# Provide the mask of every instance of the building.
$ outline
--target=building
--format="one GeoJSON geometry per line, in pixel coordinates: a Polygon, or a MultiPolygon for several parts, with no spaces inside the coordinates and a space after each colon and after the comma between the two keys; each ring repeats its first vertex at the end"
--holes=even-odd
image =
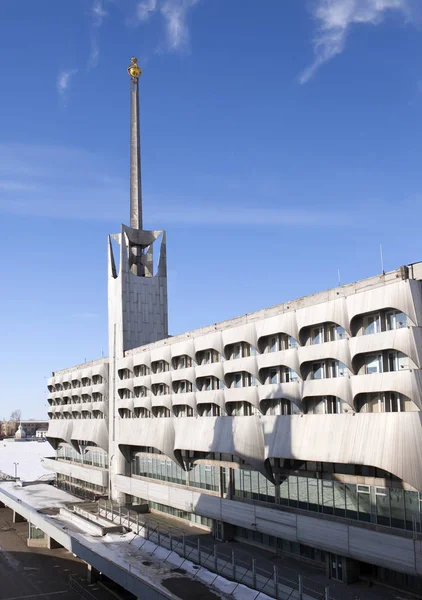
{"type": "Polygon", "coordinates": [[[47,437],[47,433],[48,429],[37,429],[36,432],[35,437],[38,439],[46,439],[47,437]]]}
{"type": "Polygon", "coordinates": [[[53,373],[48,382],[50,422],[47,437],[57,454],[43,464],[57,474],[58,486],[84,497],[109,496],[120,504],[148,503],[150,508],[212,529],[218,539],[237,538],[323,563],[333,578],[350,582],[364,573],[405,589],[422,590],[421,510],[422,474],[421,396],[422,384],[422,262],[172,337],[168,337],[165,232],[143,230],[138,115],[138,66],[131,65],[131,154],[130,225],[110,236],[108,248],[109,357],[53,373]],[[153,270],[153,254],[159,245],[158,271],[153,270]]]}
{"type": "Polygon", "coordinates": [[[18,441],[22,441],[26,439],[26,433],[22,426],[22,424],[20,424],[15,434],[15,439],[18,441]]]}
{"type": "Polygon", "coordinates": [[[25,432],[27,437],[35,437],[37,429],[43,429],[47,430],[49,422],[48,420],[22,420],[20,421],[5,421],[0,424],[1,428],[1,436],[6,437],[14,437],[20,425],[21,425],[25,432]]]}

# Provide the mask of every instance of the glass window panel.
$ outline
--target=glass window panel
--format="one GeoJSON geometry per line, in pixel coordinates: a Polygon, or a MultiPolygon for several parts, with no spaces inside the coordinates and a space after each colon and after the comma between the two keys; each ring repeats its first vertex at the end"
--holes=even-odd
{"type": "Polygon", "coordinates": [[[297,479],[299,479],[295,476],[290,476],[289,479],[289,506],[296,507],[298,506],[298,490],[297,479]]]}
{"type": "Polygon", "coordinates": [[[390,492],[391,519],[391,527],[404,528],[405,521],[404,498],[404,491],[399,489],[391,489],[390,492]]]}
{"type": "Polygon", "coordinates": [[[358,519],[362,521],[371,521],[371,497],[370,490],[369,486],[361,485],[357,485],[358,499],[358,519]]]}
{"type": "Polygon", "coordinates": [[[308,482],[307,478],[303,477],[298,477],[298,484],[299,504],[299,508],[306,510],[308,509],[308,482]]]}
{"type": "Polygon", "coordinates": [[[420,515],[419,511],[420,509],[419,496],[418,492],[404,490],[405,502],[406,529],[411,530],[421,531],[420,524],[420,515]]]}
{"type": "Polygon", "coordinates": [[[308,478],[308,506],[310,510],[317,512],[319,511],[319,499],[318,480],[313,478],[308,478]]]}
{"type": "Polygon", "coordinates": [[[288,484],[289,479],[287,477],[285,480],[280,482],[280,504],[284,505],[288,505],[289,491],[289,482],[288,484]]]}
{"type": "Polygon", "coordinates": [[[387,488],[377,487],[375,488],[376,508],[376,517],[377,523],[381,525],[390,526],[390,512],[389,489],[387,488]]]}
{"type": "Polygon", "coordinates": [[[346,496],[346,518],[357,520],[357,499],[356,484],[345,484],[346,496]]]}
{"type": "Polygon", "coordinates": [[[244,497],[249,498],[253,497],[252,496],[251,481],[251,475],[250,471],[243,471],[243,483],[244,497]]]}
{"type": "Polygon", "coordinates": [[[251,488],[252,498],[256,500],[259,500],[259,473],[255,472],[256,471],[252,471],[250,472],[251,484],[251,488]]]}
{"type": "Polygon", "coordinates": [[[345,501],[345,484],[335,481],[333,482],[334,502],[334,514],[341,517],[345,517],[346,502],[345,501]]]}
{"type": "Polygon", "coordinates": [[[331,480],[322,480],[323,500],[323,512],[327,514],[333,514],[333,485],[331,480]]]}

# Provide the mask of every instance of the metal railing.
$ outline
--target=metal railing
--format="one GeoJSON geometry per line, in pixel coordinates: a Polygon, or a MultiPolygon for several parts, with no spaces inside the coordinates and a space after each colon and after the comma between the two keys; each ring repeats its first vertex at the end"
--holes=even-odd
{"type": "Polygon", "coordinates": [[[343,594],[330,597],[330,588],[322,583],[297,573],[291,569],[283,567],[282,572],[279,566],[274,565],[270,572],[260,565],[255,557],[248,559],[233,550],[226,548],[222,545],[214,544],[212,540],[205,542],[199,537],[194,538],[176,530],[158,525],[152,525],[146,521],[142,520],[142,514],[123,506],[116,505],[111,500],[98,500],[98,514],[114,523],[122,525],[145,540],[137,549],[141,550],[149,540],[157,546],[149,555],[153,555],[159,547],[164,548],[169,551],[164,563],[168,560],[171,554],[175,553],[183,559],[177,569],[182,569],[185,561],[191,561],[196,569],[195,578],[203,568],[216,574],[211,586],[217,577],[221,576],[236,583],[231,593],[232,595],[240,584],[247,586],[257,591],[256,600],[263,593],[278,600],[304,600],[309,598],[316,600],[355,600],[355,595],[343,594]]]}
{"type": "Polygon", "coordinates": [[[95,596],[81,583],[72,575],[69,575],[69,589],[77,594],[81,598],[85,600],[97,600],[96,596],[95,596]]]}

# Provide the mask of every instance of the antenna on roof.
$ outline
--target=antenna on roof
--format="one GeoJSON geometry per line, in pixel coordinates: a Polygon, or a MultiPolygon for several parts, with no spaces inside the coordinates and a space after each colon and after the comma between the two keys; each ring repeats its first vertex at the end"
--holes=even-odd
{"type": "Polygon", "coordinates": [[[337,270],[338,279],[338,283],[339,287],[341,285],[340,270],[340,269],[337,270]]]}
{"type": "Polygon", "coordinates": [[[382,244],[380,244],[380,253],[381,267],[382,273],[384,276],[385,272],[384,267],[383,255],[382,244]]]}

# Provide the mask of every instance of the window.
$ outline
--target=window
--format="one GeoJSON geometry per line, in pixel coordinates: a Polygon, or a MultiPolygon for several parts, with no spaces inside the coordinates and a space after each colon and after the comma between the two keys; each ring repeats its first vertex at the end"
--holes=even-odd
{"type": "Polygon", "coordinates": [[[404,410],[402,401],[399,394],[394,392],[390,392],[384,395],[384,412],[401,412],[404,410]]]}
{"type": "Polygon", "coordinates": [[[209,349],[198,352],[196,356],[197,360],[197,364],[200,365],[210,364],[212,363],[219,362],[219,355],[217,351],[213,349],[209,349]]]}
{"type": "Polygon", "coordinates": [[[250,344],[246,342],[237,342],[239,343],[232,344],[227,346],[225,352],[228,359],[236,359],[243,358],[256,355],[256,349],[250,344]]]}
{"type": "Polygon", "coordinates": [[[381,326],[380,313],[375,314],[367,315],[363,317],[363,334],[368,335],[378,333],[381,331],[381,326]]]}
{"type": "Polygon", "coordinates": [[[276,333],[260,338],[259,343],[259,347],[261,351],[265,353],[282,351],[285,350],[296,348],[297,344],[296,340],[292,337],[284,333],[276,333]]]}
{"type": "Polygon", "coordinates": [[[279,372],[277,369],[273,369],[269,371],[268,383],[272,384],[276,384],[279,383],[279,372]]]}
{"type": "Polygon", "coordinates": [[[174,370],[187,368],[192,366],[192,358],[187,355],[180,355],[182,356],[174,357],[172,360],[172,365],[174,370]]]}
{"type": "Polygon", "coordinates": [[[124,419],[128,419],[131,418],[132,414],[130,410],[125,408],[124,409],[120,409],[118,410],[120,417],[124,419]]]}
{"type": "Polygon", "coordinates": [[[324,338],[324,328],[321,326],[311,329],[311,345],[324,343],[325,339],[324,338]]]}
{"type": "Polygon", "coordinates": [[[141,364],[134,367],[134,376],[137,377],[145,376],[149,374],[149,369],[145,364],[141,364]]]}
{"type": "Polygon", "coordinates": [[[334,323],[328,325],[327,329],[327,333],[328,341],[335,341],[345,339],[347,338],[345,329],[342,327],[334,323]]]}
{"type": "Polygon", "coordinates": [[[144,407],[137,407],[134,409],[135,415],[135,417],[140,418],[147,418],[151,417],[151,414],[149,410],[144,407]]]}
{"type": "Polygon", "coordinates": [[[147,395],[147,388],[144,386],[137,386],[135,387],[134,388],[134,394],[136,398],[142,397],[146,397],[147,395]]]}
{"type": "Polygon", "coordinates": [[[83,377],[85,378],[82,378],[81,382],[83,387],[90,386],[91,384],[91,380],[89,378],[83,377]]]}
{"type": "Polygon", "coordinates": [[[312,379],[324,379],[325,377],[325,366],[324,362],[316,362],[318,363],[313,363],[312,368],[312,379]]]}
{"type": "Polygon", "coordinates": [[[240,401],[238,402],[231,402],[227,403],[227,412],[229,416],[249,416],[253,415],[258,414],[257,409],[248,402],[244,401],[240,401]]]}
{"type": "Polygon", "coordinates": [[[228,376],[231,383],[230,388],[237,388],[254,386],[258,385],[258,381],[257,381],[256,377],[247,372],[240,372],[234,373],[228,376]]]}
{"type": "Polygon", "coordinates": [[[371,374],[382,373],[383,370],[382,355],[376,354],[370,354],[365,356],[365,374],[371,374]]]}
{"type": "Polygon", "coordinates": [[[224,385],[217,377],[213,376],[207,377],[199,377],[197,380],[197,386],[199,391],[208,391],[222,389],[224,385]]]}
{"type": "Polygon", "coordinates": [[[166,361],[162,360],[158,360],[160,361],[156,361],[152,362],[151,367],[153,373],[160,373],[165,372],[169,370],[169,365],[166,361]]]}
{"type": "Polygon", "coordinates": [[[93,384],[96,385],[101,384],[103,380],[103,379],[101,375],[93,375],[93,384]]]}
{"type": "Polygon", "coordinates": [[[208,416],[220,416],[221,414],[221,410],[219,406],[213,403],[202,403],[197,406],[198,415],[201,416],[207,417],[208,416]]]}
{"type": "Polygon", "coordinates": [[[282,398],[273,398],[262,401],[262,410],[265,415],[275,416],[278,415],[288,415],[292,414],[292,405],[290,401],[286,399],[282,398]]]}
{"type": "Polygon", "coordinates": [[[192,417],[193,415],[193,408],[189,406],[185,405],[179,405],[174,407],[174,413],[176,417],[192,417]]]}
{"type": "Polygon", "coordinates": [[[331,360],[327,362],[327,368],[328,376],[333,378],[338,377],[346,377],[349,375],[349,371],[347,367],[341,361],[331,360]]]}
{"type": "Polygon", "coordinates": [[[131,373],[129,369],[119,369],[118,372],[119,377],[121,380],[125,380],[131,378],[131,373]]]}
{"type": "Polygon", "coordinates": [[[103,395],[102,394],[98,392],[94,392],[92,395],[92,398],[94,402],[97,402],[102,401],[103,397],[103,395]]]}
{"type": "Polygon", "coordinates": [[[167,418],[171,416],[170,410],[167,408],[163,406],[159,406],[157,407],[153,407],[152,410],[154,417],[161,418],[167,418]]]}
{"type": "Polygon", "coordinates": [[[169,394],[169,388],[166,384],[160,383],[156,384],[152,384],[152,391],[154,395],[158,396],[165,395],[169,394]]]}
{"type": "Polygon", "coordinates": [[[132,391],[126,388],[124,389],[119,389],[118,392],[120,399],[128,399],[132,397],[132,391]]]}
{"type": "Polygon", "coordinates": [[[173,389],[176,394],[179,393],[187,393],[192,392],[192,383],[186,380],[180,380],[178,381],[173,382],[173,389]]]}
{"type": "Polygon", "coordinates": [[[342,400],[339,398],[332,396],[328,396],[324,398],[325,410],[325,414],[338,414],[342,412],[342,400]]]}
{"type": "Polygon", "coordinates": [[[401,352],[395,351],[388,354],[388,371],[395,371],[406,370],[410,369],[410,361],[408,357],[401,352]]]}
{"type": "Polygon", "coordinates": [[[391,311],[386,314],[386,326],[387,330],[390,330],[404,328],[408,326],[408,319],[406,314],[398,311],[391,311]]]}

